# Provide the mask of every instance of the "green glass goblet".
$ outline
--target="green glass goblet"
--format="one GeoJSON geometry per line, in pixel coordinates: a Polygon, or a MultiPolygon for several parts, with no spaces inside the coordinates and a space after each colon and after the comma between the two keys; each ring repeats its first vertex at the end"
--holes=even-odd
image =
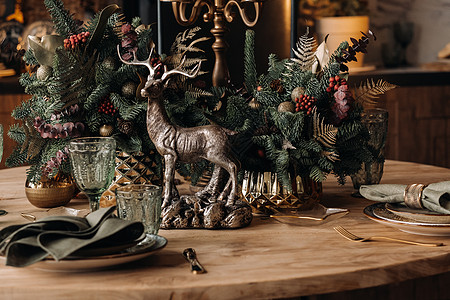
{"type": "Polygon", "coordinates": [[[102,194],[110,185],[114,177],[116,149],[116,143],[114,139],[109,137],[86,137],[71,140],[69,146],[69,155],[71,163],[73,177],[78,187],[81,191],[85,192],[89,199],[89,203],[91,212],[99,209],[100,203],[100,198],[102,194]]]}

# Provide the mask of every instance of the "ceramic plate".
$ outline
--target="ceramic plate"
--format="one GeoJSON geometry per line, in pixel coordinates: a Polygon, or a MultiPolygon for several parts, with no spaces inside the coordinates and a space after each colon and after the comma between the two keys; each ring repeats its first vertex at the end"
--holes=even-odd
{"type": "Polygon", "coordinates": [[[364,208],[364,214],[371,219],[382,224],[393,227],[402,231],[409,233],[422,235],[435,236],[450,236],[450,224],[436,223],[438,224],[420,222],[397,215],[386,209],[385,203],[377,203],[368,206],[364,208]]]}
{"type": "Polygon", "coordinates": [[[418,222],[422,222],[436,224],[441,223],[446,224],[450,224],[450,214],[442,214],[434,212],[424,209],[416,209],[410,208],[404,205],[396,203],[386,203],[385,205],[386,209],[395,214],[399,216],[407,218],[418,222]]]}
{"type": "MultiPolygon", "coordinates": [[[[57,272],[81,272],[98,270],[115,266],[127,263],[148,257],[166,246],[167,240],[161,236],[154,236],[154,242],[143,244],[139,244],[127,249],[122,252],[117,254],[109,255],[86,257],[77,257],[56,261],[52,259],[47,259],[26,267],[29,268],[57,272]]],[[[5,260],[3,256],[0,259],[5,260]]]]}

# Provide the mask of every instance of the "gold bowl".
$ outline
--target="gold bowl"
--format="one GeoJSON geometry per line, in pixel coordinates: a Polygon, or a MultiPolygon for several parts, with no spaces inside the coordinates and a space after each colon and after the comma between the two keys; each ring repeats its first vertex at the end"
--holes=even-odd
{"type": "Polygon", "coordinates": [[[58,174],[53,178],[49,178],[45,177],[40,181],[35,183],[29,182],[27,179],[25,186],[25,190],[27,198],[31,204],[39,208],[49,208],[66,205],[74,196],[76,188],[75,182],[71,176],[58,174]]]}

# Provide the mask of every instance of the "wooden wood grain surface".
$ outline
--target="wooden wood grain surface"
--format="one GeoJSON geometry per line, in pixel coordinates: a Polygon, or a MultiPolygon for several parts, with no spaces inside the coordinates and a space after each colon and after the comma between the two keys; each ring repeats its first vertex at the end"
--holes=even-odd
{"type": "MultiPolygon", "coordinates": [[[[368,289],[391,285],[403,285],[411,280],[426,282],[434,292],[439,282],[426,279],[450,272],[450,238],[413,235],[373,222],[363,215],[362,209],[373,202],[350,197],[353,190],[351,183],[340,187],[332,175],[324,184],[323,204],[328,207],[348,208],[351,212],[342,218],[328,222],[311,221],[300,226],[295,226],[279,223],[275,220],[255,218],[249,227],[236,230],[160,230],[160,234],[168,239],[168,245],[159,252],[143,260],[103,271],[75,273],[57,273],[0,266],[0,299],[242,299],[265,298],[289,298],[308,296],[312,299],[322,299],[319,294],[326,294],[333,300],[332,295],[342,295],[348,291],[359,291],[357,295],[370,299],[368,289]],[[381,235],[427,242],[443,242],[446,246],[433,248],[385,242],[356,243],[344,239],[332,229],[337,225],[341,225],[360,235],[381,235]],[[209,273],[194,276],[181,254],[186,247],[195,247],[199,259],[209,273]]],[[[19,213],[40,211],[26,200],[24,190],[25,168],[0,170],[0,208],[9,211],[8,215],[0,217],[0,229],[11,224],[26,222],[19,213]]],[[[382,183],[397,183],[432,182],[450,180],[450,170],[433,166],[393,161],[387,161],[382,183]]],[[[74,199],[67,206],[77,208],[86,208],[88,203],[83,199],[74,199]]],[[[415,289],[411,284],[406,284],[406,290],[415,289]]]]}

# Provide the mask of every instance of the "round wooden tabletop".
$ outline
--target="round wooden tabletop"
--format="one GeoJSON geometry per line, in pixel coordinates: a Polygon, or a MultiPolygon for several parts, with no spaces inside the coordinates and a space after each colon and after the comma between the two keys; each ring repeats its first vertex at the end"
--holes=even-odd
{"type": "MultiPolygon", "coordinates": [[[[349,209],[350,213],[340,218],[329,221],[310,221],[295,225],[280,223],[275,220],[255,217],[249,227],[233,230],[160,230],[159,234],[168,240],[167,247],[142,260],[100,271],[67,273],[51,272],[27,268],[0,266],[0,299],[7,299],[227,299],[266,298],[285,298],[334,293],[402,283],[408,280],[423,279],[439,274],[447,274],[450,270],[450,237],[412,235],[372,221],[363,214],[363,208],[373,203],[368,200],[350,197],[353,190],[351,182],[343,186],[339,185],[331,174],[324,184],[323,206],[349,209]],[[432,248],[388,242],[378,242],[357,243],[344,239],[332,228],[341,225],[357,234],[365,236],[381,235],[425,242],[443,242],[445,246],[432,248]],[[183,250],[190,247],[195,248],[199,260],[206,269],[208,273],[193,275],[182,255],[183,250]]],[[[8,215],[0,216],[0,228],[13,224],[28,222],[20,216],[21,212],[41,212],[27,201],[24,190],[25,168],[0,169],[0,208],[8,211],[8,215]]],[[[450,180],[450,169],[405,162],[387,161],[385,165],[385,173],[381,183],[425,183],[450,180]]],[[[66,206],[77,208],[87,208],[87,201],[74,199],[66,206]]]]}

